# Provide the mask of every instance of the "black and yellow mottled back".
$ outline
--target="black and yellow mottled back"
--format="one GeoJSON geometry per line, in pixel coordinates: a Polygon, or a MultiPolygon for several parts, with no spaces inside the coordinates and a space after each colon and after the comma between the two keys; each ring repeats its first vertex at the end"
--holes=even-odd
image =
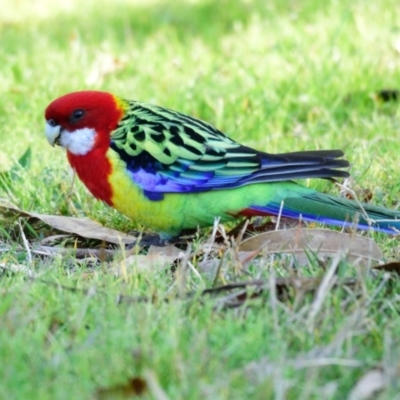
{"type": "Polygon", "coordinates": [[[127,101],[126,112],[111,136],[111,146],[125,162],[133,180],[142,188],[148,197],[153,200],[161,200],[164,193],[194,192],[233,188],[253,183],[282,181],[294,179],[317,177],[323,178],[348,176],[348,172],[335,169],[347,167],[348,162],[339,158],[344,154],[339,150],[316,151],[289,153],[275,155],[261,152],[239,144],[231,139],[208,123],[171,110],[134,101],[127,101]]]}

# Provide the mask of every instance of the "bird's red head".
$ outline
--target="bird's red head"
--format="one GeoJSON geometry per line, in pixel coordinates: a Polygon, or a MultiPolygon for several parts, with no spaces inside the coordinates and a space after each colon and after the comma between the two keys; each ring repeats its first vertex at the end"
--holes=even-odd
{"type": "Polygon", "coordinates": [[[92,150],[96,148],[106,148],[109,146],[110,134],[117,126],[118,122],[123,114],[126,107],[124,100],[118,98],[107,92],[93,91],[81,91],[67,94],[53,101],[45,110],[46,126],[46,135],[48,140],[51,145],[58,144],[66,148],[68,152],[77,155],[85,155],[92,150]]]}

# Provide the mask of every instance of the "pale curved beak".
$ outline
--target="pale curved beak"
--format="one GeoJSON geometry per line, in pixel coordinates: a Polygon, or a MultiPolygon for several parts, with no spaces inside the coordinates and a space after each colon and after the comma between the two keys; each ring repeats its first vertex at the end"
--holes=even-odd
{"type": "Polygon", "coordinates": [[[59,144],[59,141],[61,133],[61,126],[59,125],[52,126],[46,121],[45,131],[46,137],[50,145],[54,147],[55,144],[59,144]]]}

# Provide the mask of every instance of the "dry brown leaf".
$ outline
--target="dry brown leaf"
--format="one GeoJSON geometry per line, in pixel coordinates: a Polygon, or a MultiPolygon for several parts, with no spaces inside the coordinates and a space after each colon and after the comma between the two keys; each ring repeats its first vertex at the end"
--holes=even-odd
{"type": "Polygon", "coordinates": [[[211,279],[214,279],[222,261],[218,258],[212,258],[214,259],[209,259],[200,261],[197,266],[197,269],[203,274],[211,279]]]}
{"type": "Polygon", "coordinates": [[[11,213],[18,216],[34,218],[40,220],[46,224],[60,231],[71,233],[86,238],[100,240],[116,244],[129,244],[135,241],[138,238],[110,228],[106,228],[97,222],[86,218],[81,218],[53,215],[41,214],[33,212],[29,212],[21,210],[9,204],[0,204],[0,212],[4,214],[11,213]]]}
{"type": "Polygon", "coordinates": [[[350,393],[349,400],[366,400],[375,398],[376,392],[377,392],[383,389],[387,386],[387,382],[384,375],[383,371],[378,369],[374,369],[369,371],[360,378],[350,393]]]}
{"type": "Polygon", "coordinates": [[[175,246],[171,245],[166,247],[151,246],[147,255],[130,255],[124,259],[118,262],[115,271],[117,275],[127,276],[129,271],[133,270],[137,272],[141,272],[159,270],[169,267],[178,259],[184,256],[184,253],[175,246]]]}
{"type": "Polygon", "coordinates": [[[153,256],[157,255],[158,256],[164,256],[171,257],[180,258],[183,253],[179,248],[173,245],[163,246],[155,246],[153,245],[149,247],[149,249],[147,255],[153,256]]]}
{"type": "Polygon", "coordinates": [[[248,261],[258,252],[262,251],[267,254],[282,253],[293,254],[300,264],[308,261],[307,253],[311,252],[316,254],[321,258],[330,257],[339,254],[343,254],[347,255],[348,259],[366,262],[372,261],[376,262],[382,260],[382,254],[376,243],[371,239],[358,235],[345,233],[324,229],[317,229],[300,228],[296,229],[281,230],[269,232],[255,236],[244,241],[239,246],[240,258],[248,261]]]}
{"type": "Polygon", "coordinates": [[[393,261],[395,262],[391,262],[380,265],[374,266],[374,270],[389,272],[394,272],[400,275],[400,262],[398,261],[393,261]]]}
{"type": "Polygon", "coordinates": [[[152,255],[132,255],[118,262],[115,272],[118,275],[127,275],[128,271],[133,271],[141,272],[159,270],[169,267],[177,260],[178,256],[169,256],[157,254],[152,255]]]}

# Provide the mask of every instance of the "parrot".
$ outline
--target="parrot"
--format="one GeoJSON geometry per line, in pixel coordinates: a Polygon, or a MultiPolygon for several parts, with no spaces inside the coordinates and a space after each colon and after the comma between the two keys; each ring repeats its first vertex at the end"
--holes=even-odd
{"type": "Polygon", "coordinates": [[[158,234],[160,239],[167,241],[178,236],[183,232],[213,225],[216,218],[222,223],[255,216],[277,216],[343,227],[348,227],[397,234],[400,229],[400,212],[323,193],[293,181],[299,179],[318,178],[329,179],[349,177],[349,162],[342,158],[345,154],[340,150],[314,150],[272,154],[253,149],[233,140],[209,123],[173,110],[137,101],[127,100],[107,92],[84,90],[63,95],[50,103],[45,110],[45,132],[47,140],[52,146],[57,145],[64,147],[70,165],[93,196],[158,234]]]}

